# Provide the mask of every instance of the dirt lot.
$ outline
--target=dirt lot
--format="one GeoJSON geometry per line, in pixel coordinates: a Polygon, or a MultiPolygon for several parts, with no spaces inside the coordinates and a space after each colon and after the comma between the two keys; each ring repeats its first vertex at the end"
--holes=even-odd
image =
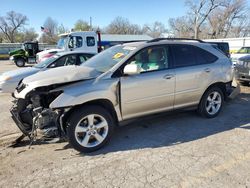
{"type": "MultiPolygon", "coordinates": [[[[123,187],[234,187],[250,187],[250,91],[250,87],[241,87],[241,93],[236,99],[226,103],[220,116],[214,119],[206,119],[199,117],[194,111],[183,112],[152,117],[134,122],[126,126],[117,128],[112,140],[106,147],[94,153],[88,154],[80,154],[71,148],[66,142],[53,144],[36,144],[29,149],[28,142],[24,142],[21,147],[13,148],[9,146],[11,142],[20,135],[18,130],[12,121],[8,110],[11,105],[11,96],[6,94],[0,94],[0,104],[1,108],[0,115],[0,187],[123,187]]],[[[0,61],[0,73],[17,67],[6,61],[0,61]]]]}

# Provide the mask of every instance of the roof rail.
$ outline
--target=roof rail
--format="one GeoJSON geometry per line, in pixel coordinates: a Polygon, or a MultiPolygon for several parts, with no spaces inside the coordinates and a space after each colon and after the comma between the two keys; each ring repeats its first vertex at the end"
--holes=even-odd
{"type": "Polygon", "coordinates": [[[198,39],[184,38],[157,38],[147,41],[147,43],[156,42],[164,40],[183,40],[196,41],[202,43],[207,43],[203,41],[198,39]]]}

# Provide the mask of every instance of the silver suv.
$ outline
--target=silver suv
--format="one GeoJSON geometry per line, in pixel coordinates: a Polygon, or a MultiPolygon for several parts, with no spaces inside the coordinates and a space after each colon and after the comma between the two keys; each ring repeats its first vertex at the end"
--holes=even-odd
{"type": "Polygon", "coordinates": [[[41,130],[45,136],[66,136],[73,148],[81,152],[90,152],[101,148],[110,138],[114,130],[115,126],[126,120],[146,115],[188,107],[195,107],[202,116],[209,118],[217,117],[222,108],[223,102],[231,92],[232,72],[231,61],[220,51],[205,42],[192,40],[162,39],[155,39],[147,42],[129,43],[112,47],[95,56],[82,65],[62,67],[38,73],[26,78],[21,82],[13,95],[16,99],[11,110],[14,120],[23,133],[32,140],[35,138],[37,129],[41,130]]]}

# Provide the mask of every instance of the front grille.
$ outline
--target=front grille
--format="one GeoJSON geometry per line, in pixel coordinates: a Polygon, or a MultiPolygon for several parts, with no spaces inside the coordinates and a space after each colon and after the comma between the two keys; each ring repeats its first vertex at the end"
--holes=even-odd
{"type": "Polygon", "coordinates": [[[246,68],[250,68],[250,62],[243,62],[243,67],[246,68]]]}

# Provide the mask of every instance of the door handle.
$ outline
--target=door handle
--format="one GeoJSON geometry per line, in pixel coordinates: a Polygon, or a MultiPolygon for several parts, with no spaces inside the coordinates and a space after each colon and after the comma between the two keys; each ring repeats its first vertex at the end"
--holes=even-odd
{"type": "Polygon", "coordinates": [[[165,79],[170,79],[174,77],[174,75],[172,74],[168,74],[163,77],[165,79]]]}
{"type": "Polygon", "coordinates": [[[211,70],[210,68],[207,68],[203,70],[208,73],[212,71],[211,70]]]}

